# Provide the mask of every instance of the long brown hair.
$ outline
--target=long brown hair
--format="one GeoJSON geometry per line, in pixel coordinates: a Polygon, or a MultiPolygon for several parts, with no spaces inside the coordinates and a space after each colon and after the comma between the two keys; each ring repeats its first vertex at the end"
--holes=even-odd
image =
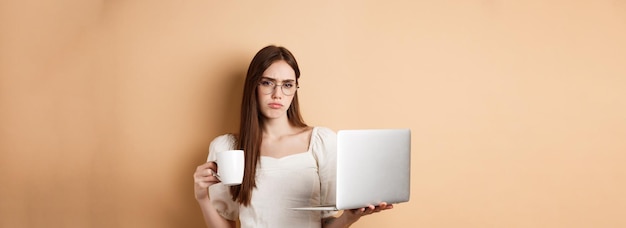
{"type": "MultiPolygon", "coordinates": [[[[271,64],[277,61],[282,60],[286,61],[294,70],[297,84],[300,76],[300,70],[295,58],[291,52],[283,47],[271,45],[260,50],[253,58],[248,69],[245,81],[242,101],[241,106],[241,117],[240,126],[237,143],[237,147],[245,151],[245,167],[243,180],[241,185],[231,186],[230,190],[233,200],[245,206],[250,204],[253,190],[256,186],[256,168],[260,159],[260,148],[262,140],[262,130],[265,118],[259,110],[257,89],[263,73],[271,64]]],[[[299,110],[298,95],[296,90],[291,104],[287,111],[288,119],[291,125],[298,127],[303,127],[307,126],[303,120],[299,110]]]]}

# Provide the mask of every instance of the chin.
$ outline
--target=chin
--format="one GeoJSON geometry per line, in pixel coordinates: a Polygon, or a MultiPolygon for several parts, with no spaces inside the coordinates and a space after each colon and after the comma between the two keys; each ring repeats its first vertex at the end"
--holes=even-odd
{"type": "Polygon", "coordinates": [[[284,116],[286,116],[286,111],[280,110],[270,110],[263,114],[269,119],[276,119],[280,118],[284,116]]]}

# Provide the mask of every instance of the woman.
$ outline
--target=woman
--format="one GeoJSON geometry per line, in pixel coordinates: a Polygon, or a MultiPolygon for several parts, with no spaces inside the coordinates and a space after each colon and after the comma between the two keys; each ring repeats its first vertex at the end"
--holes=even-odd
{"type": "Polygon", "coordinates": [[[240,130],[238,135],[228,134],[216,137],[210,144],[208,161],[214,161],[216,152],[234,149],[242,149],[245,153],[245,166],[244,177],[241,185],[227,187],[219,183],[218,179],[212,175],[219,167],[213,162],[208,162],[199,166],[194,174],[195,188],[195,196],[202,210],[207,227],[234,227],[238,218],[242,227],[348,227],[362,216],[394,207],[383,202],[380,205],[346,211],[336,218],[336,212],[295,211],[288,208],[334,203],[335,191],[336,149],[336,135],[332,130],[322,127],[311,127],[304,123],[300,113],[297,94],[300,71],[294,56],[285,47],[267,46],[259,51],[252,60],[247,73],[241,110],[240,130]]]}

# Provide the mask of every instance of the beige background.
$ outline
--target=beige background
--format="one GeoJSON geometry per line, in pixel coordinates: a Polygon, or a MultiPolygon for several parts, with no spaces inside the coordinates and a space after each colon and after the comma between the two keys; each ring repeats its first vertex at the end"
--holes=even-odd
{"type": "Polygon", "coordinates": [[[255,52],[267,44],[286,45],[298,58],[302,72],[300,96],[305,119],[310,124],[338,129],[407,127],[412,129],[412,201],[397,205],[394,210],[365,218],[354,227],[601,227],[626,227],[626,141],[626,0],[546,1],[542,0],[396,1],[191,1],[2,0],[0,10],[0,227],[202,227],[202,218],[193,197],[192,171],[205,160],[210,140],[217,135],[236,130],[242,82],[248,64],[255,52]]]}

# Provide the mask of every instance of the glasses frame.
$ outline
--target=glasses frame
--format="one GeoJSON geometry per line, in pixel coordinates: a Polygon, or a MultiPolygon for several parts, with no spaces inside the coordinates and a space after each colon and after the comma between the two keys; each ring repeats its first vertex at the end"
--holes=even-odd
{"type": "Polygon", "coordinates": [[[270,80],[260,80],[258,84],[258,88],[262,94],[268,95],[273,93],[276,89],[277,86],[280,86],[282,94],[286,96],[291,96],[295,95],[295,94],[300,87],[298,84],[299,83],[294,82],[295,86],[294,92],[290,94],[285,93],[285,86],[284,88],[285,83],[281,84],[275,83],[274,81],[270,80]],[[267,93],[265,93],[262,91],[265,86],[266,85],[261,84],[264,82],[269,82],[273,84],[273,86],[271,90],[267,93]]]}

